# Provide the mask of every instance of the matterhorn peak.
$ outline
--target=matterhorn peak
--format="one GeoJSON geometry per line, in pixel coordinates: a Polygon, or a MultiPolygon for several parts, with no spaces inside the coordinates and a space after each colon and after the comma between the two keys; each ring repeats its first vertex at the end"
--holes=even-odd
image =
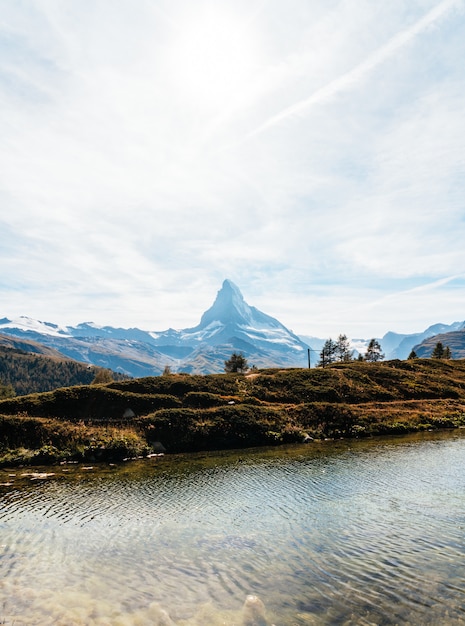
{"type": "Polygon", "coordinates": [[[226,278],[223,282],[221,291],[229,291],[233,292],[238,295],[242,300],[243,298],[242,294],[239,289],[232,280],[226,278]]]}
{"type": "Polygon", "coordinates": [[[201,319],[200,326],[204,327],[213,322],[220,322],[224,324],[228,324],[232,323],[239,324],[247,324],[251,321],[253,314],[249,305],[245,302],[242,294],[239,288],[230,280],[226,279],[223,283],[222,287],[218,292],[214,303],[203,315],[201,319]]]}

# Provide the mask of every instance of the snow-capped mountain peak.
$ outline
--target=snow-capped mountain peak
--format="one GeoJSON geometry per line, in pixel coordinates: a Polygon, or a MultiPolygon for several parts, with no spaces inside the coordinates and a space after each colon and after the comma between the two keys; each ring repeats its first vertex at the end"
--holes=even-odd
{"type": "Polygon", "coordinates": [[[247,324],[251,323],[253,316],[251,309],[244,300],[243,295],[238,288],[231,280],[227,279],[223,281],[222,289],[218,291],[214,304],[202,315],[199,327],[204,328],[215,322],[219,322],[226,325],[232,323],[241,324],[247,324]]]}
{"type": "Polygon", "coordinates": [[[20,317],[13,319],[4,318],[0,320],[0,332],[6,331],[9,329],[19,329],[26,333],[37,333],[40,335],[44,335],[66,337],[70,337],[69,329],[49,322],[45,322],[37,320],[24,316],[20,316],[20,317]]]}
{"type": "Polygon", "coordinates": [[[180,331],[180,335],[184,344],[197,348],[201,345],[218,346],[230,346],[243,352],[247,355],[258,351],[262,353],[273,353],[274,362],[279,363],[278,352],[285,361],[286,355],[289,363],[302,363],[304,359],[302,355],[308,346],[276,319],[262,312],[246,303],[240,290],[231,280],[226,279],[218,292],[214,303],[202,316],[198,326],[180,331]]]}
{"type": "Polygon", "coordinates": [[[275,331],[279,329],[292,336],[299,341],[287,328],[276,319],[260,311],[256,308],[247,304],[239,288],[230,280],[226,279],[217,295],[213,305],[202,315],[200,323],[194,330],[197,331],[205,328],[213,323],[219,323],[230,330],[249,328],[255,332],[272,329],[275,331]]]}

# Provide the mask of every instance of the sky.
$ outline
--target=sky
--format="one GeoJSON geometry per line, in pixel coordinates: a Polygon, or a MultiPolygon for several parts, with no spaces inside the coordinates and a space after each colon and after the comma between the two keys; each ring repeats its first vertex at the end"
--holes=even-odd
{"type": "Polygon", "coordinates": [[[321,337],[382,337],[388,330],[406,334],[425,330],[430,324],[465,321],[465,0],[110,0],[0,0],[0,317],[24,316],[65,325],[91,321],[97,324],[154,330],[195,327],[227,277],[239,287],[248,303],[273,316],[297,334],[321,337]]]}

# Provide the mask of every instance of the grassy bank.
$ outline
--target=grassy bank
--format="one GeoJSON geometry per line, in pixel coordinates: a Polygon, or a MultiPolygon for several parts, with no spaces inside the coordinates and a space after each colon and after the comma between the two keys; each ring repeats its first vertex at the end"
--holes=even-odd
{"type": "Polygon", "coordinates": [[[0,401],[0,464],[24,463],[37,464],[58,462],[64,460],[101,461],[118,461],[128,457],[143,456],[164,448],[167,453],[271,445],[317,439],[404,433],[441,428],[456,428],[465,424],[465,361],[426,360],[339,364],[323,369],[264,370],[248,375],[229,374],[200,376],[172,375],[115,382],[104,385],[82,385],[0,401]]]}

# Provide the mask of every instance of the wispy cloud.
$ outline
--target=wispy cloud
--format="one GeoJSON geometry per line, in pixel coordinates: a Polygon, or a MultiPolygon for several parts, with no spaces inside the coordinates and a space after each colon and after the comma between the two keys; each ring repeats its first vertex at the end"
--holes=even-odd
{"type": "Polygon", "coordinates": [[[105,0],[65,4],[56,0],[4,4],[0,29],[0,256],[8,271],[0,290],[5,314],[24,314],[63,323],[87,320],[156,329],[194,325],[226,276],[238,283],[248,301],[282,320],[296,331],[311,334],[379,334],[379,327],[399,329],[460,317],[457,282],[443,278],[459,274],[465,266],[463,209],[465,152],[465,71],[460,61],[465,53],[463,0],[374,3],[296,0],[291,9],[275,0],[208,2],[141,0],[136,10],[130,0],[120,0],[110,8],[105,0]],[[414,288],[439,281],[434,293],[414,288]]]}
{"type": "Polygon", "coordinates": [[[386,60],[395,54],[403,47],[424,31],[429,28],[451,10],[463,5],[463,0],[443,0],[413,25],[397,34],[362,62],[349,71],[335,79],[306,98],[297,102],[271,117],[247,135],[248,139],[258,135],[288,118],[301,114],[314,105],[323,103],[342,91],[351,88],[386,60]]]}

